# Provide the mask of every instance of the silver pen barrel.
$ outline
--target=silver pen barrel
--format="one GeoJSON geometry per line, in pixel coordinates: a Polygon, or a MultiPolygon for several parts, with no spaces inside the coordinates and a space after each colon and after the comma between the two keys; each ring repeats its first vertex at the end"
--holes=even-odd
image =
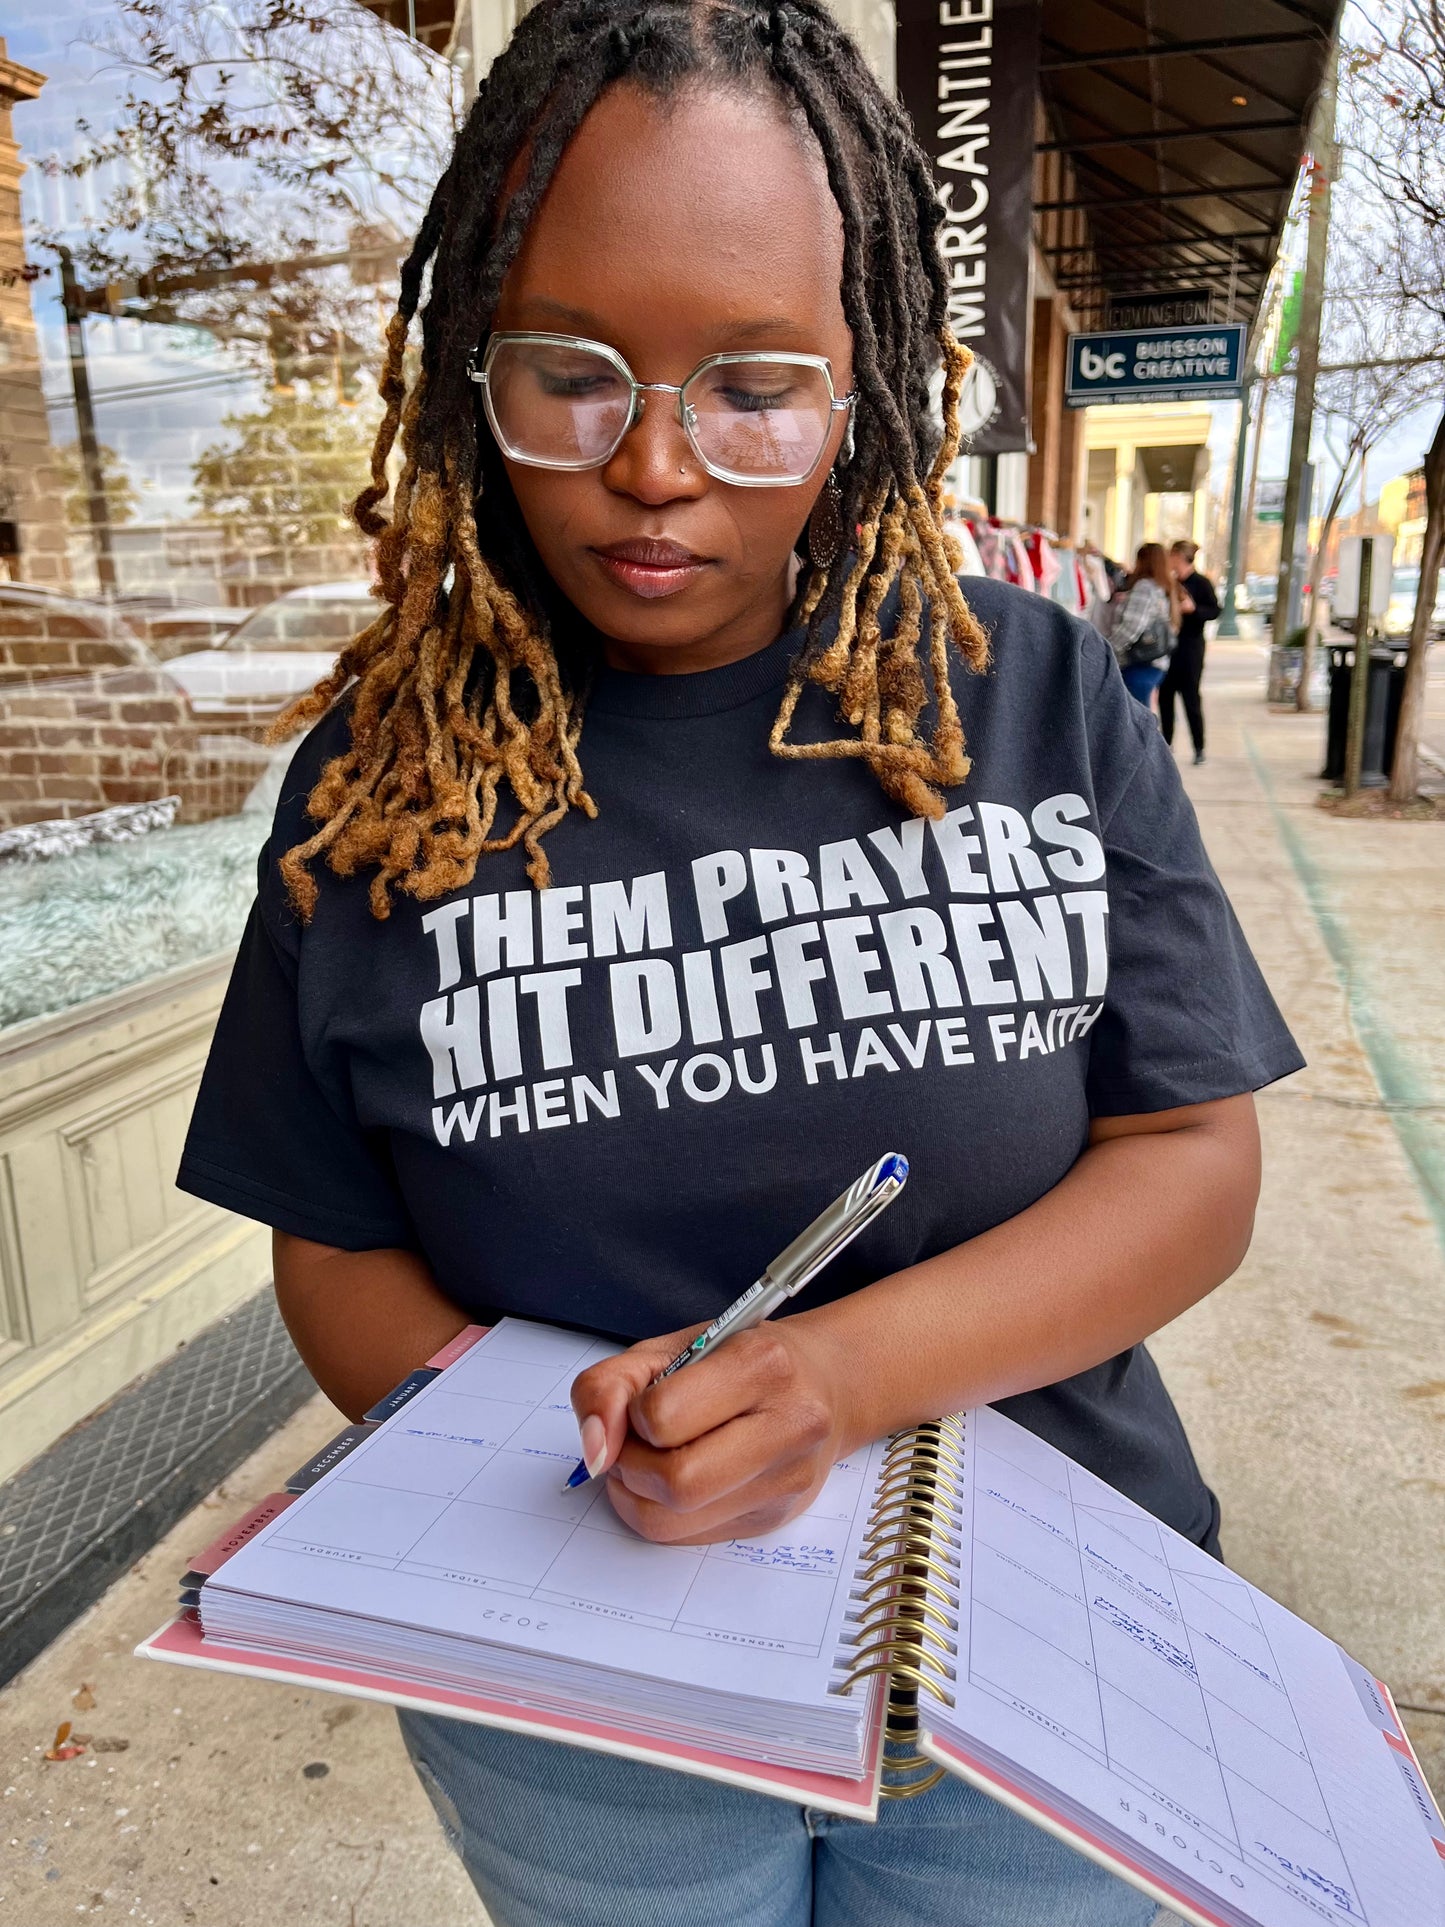
{"type": "Polygon", "coordinates": [[[833,1202],[830,1206],[770,1263],[764,1275],[790,1296],[795,1294],[883,1211],[901,1191],[908,1174],[907,1160],[897,1153],[886,1155],[833,1202]]]}
{"type": "Polygon", "coordinates": [[[900,1154],[892,1153],[879,1160],[777,1256],[751,1287],[722,1313],[658,1374],[657,1383],[709,1352],[729,1334],[750,1329],[770,1316],[780,1304],[800,1290],[893,1201],[908,1178],[908,1161],[900,1154]]]}

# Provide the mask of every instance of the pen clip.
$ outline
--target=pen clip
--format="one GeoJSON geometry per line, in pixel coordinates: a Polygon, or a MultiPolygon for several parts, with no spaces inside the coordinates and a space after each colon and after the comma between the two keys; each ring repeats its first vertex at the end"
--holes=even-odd
{"type": "Polygon", "coordinates": [[[765,1276],[791,1297],[865,1229],[900,1193],[909,1176],[908,1160],[899,1153],[886,1154],[839,1197],[768,1265],[765,1276]]]}

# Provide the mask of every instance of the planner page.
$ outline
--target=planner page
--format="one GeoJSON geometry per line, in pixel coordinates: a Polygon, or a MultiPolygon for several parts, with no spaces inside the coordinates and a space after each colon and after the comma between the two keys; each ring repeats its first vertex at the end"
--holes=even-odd
{"type": "Polygon", "coordinates": [[[884,1448],[876,1446],[837,1464],[808,1512],[773,1534],[699,1547],[658,1546],[639,1537],[616,1517],[601,1483],[563,1491],[580,1449],[569,1393],[579,1371],[622,1348],[526,1320],[504,1319],[225,1564],[203,1591],[203,1624],[232,1622],[246,1598],[359,1615],[427,1633],[470,1636],[499,1646],[782,1703],[845,1709],[828,1689],[884,1448]]]}
{"type": "Polygon", "coordinates": [[[1044,1442],[986,1408],[968,1416],[958,1552],[960,1621],[953,1706],[928,1693],[919,1707],[923,1724],[967,1755],[1006,1768],[1005,1779],[1038,1792],[1055,1811],[1084,1817],[1094,1835],[1123,1841],[1215,1898],[1220,1914],[1274,1927],[1305,1927],[1322,1919],[1399,1927],[1445,1923],[1445,1832],[1384,1692],[1329,1639],[1044,1442]]]}

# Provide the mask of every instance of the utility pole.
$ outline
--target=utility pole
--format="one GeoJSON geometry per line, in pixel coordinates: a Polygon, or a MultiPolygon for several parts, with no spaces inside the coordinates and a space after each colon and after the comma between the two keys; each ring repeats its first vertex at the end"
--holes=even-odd
{"type": "Polygon", "coordinates": [[[1230,535],[1227,577],[1216,634],[1222,638],[1237,638],[1240,632],[1236,607],[1236,595],[1241,577],[1241,560],[1243,541],[1243,511],[1245,468],[1254,377],[1248,374],[1241,393],[1239,425],[1233,466],[1230,535]]]}
{"type": "Polygon", "coordinates": [[[62,296],[79,443],[87,500],[87,508],[95,549],[98,580],[102,595],[113,595],[117,587],[112,531],[96,432],[85,347],[83,293],[75,275],[72,255],[68,249],[60,248],[62,296]]]}
{"type": "Polygon", "coordinates": [[[1362,537],[1359,570],[1359,588],[1355,629],[1354,658],[1349,693],[1344,783],[1346,797],[1353,797],[1360,790],[1367,710],[1371,647],[1374,543],[1369,537],[1362,537]]]}
{"type": "MultiPolygon", "coordinates": [[[[1332,179],[1335,171],[1335,119],[1338,70],[1338,45],[1331,50],[1313,129],[1307,248],[1298,334],[1293,421],[1281,529],[1281,551],[1271,640],[1276,648],[1283,644],[1289,631],[1297,530],[1313,420],[1327,254],[1332,179]]],[[[1308,708],[1309,661],[1304,661],[1296,700],[1300,709],[1308,708]]]]}

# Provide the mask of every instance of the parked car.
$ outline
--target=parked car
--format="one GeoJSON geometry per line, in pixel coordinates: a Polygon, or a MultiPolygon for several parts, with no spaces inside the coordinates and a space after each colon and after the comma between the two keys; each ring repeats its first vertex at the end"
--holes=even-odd
{"type": "Polygon", "coordinates": [[[270,718],[329,671],[340,649],[372,621],[380,611],[366,581],[341,581],[292,589],[252,612],[219,646],[182,655],[167,662],[166,671],[185,690],[198,716],[250,721],[270,718]]]}
{"type": "Polygon", "coordinates": [[[27,584],[0,582],[0,687],[23,685],[102,670],[155,668],[156,660],[150,649],[110,605],[27,584]]]}
{"type": "Polygon", "coordinates": [[[246,619],[246,609],[201,603],[163,591],[117,596],[115,609],[161,662],[199,649],[217,647],[246,619]]]}
{"type": "MultiPolygon", "coordinates": [[[[1408,640],[1412,628],[1420,582],[1420,566],[1416,564],[1397,567],[1392,574],[1390,598],[1380,622],[1380,633],[1391,640],[1408,640]]],[[[1427,633],[1431,638],[1445,638],[1445,571],[1441,571],[1432,616],[1427,633]]]]}
{"type": "Polygon", "coordinates": [[[1272,621],[1277,589],[1277,576],[1248,573],[1236,593],[1236,607],[1242,612],[1251,612],[1261,615],[1267,623],[1272,621]]]}

